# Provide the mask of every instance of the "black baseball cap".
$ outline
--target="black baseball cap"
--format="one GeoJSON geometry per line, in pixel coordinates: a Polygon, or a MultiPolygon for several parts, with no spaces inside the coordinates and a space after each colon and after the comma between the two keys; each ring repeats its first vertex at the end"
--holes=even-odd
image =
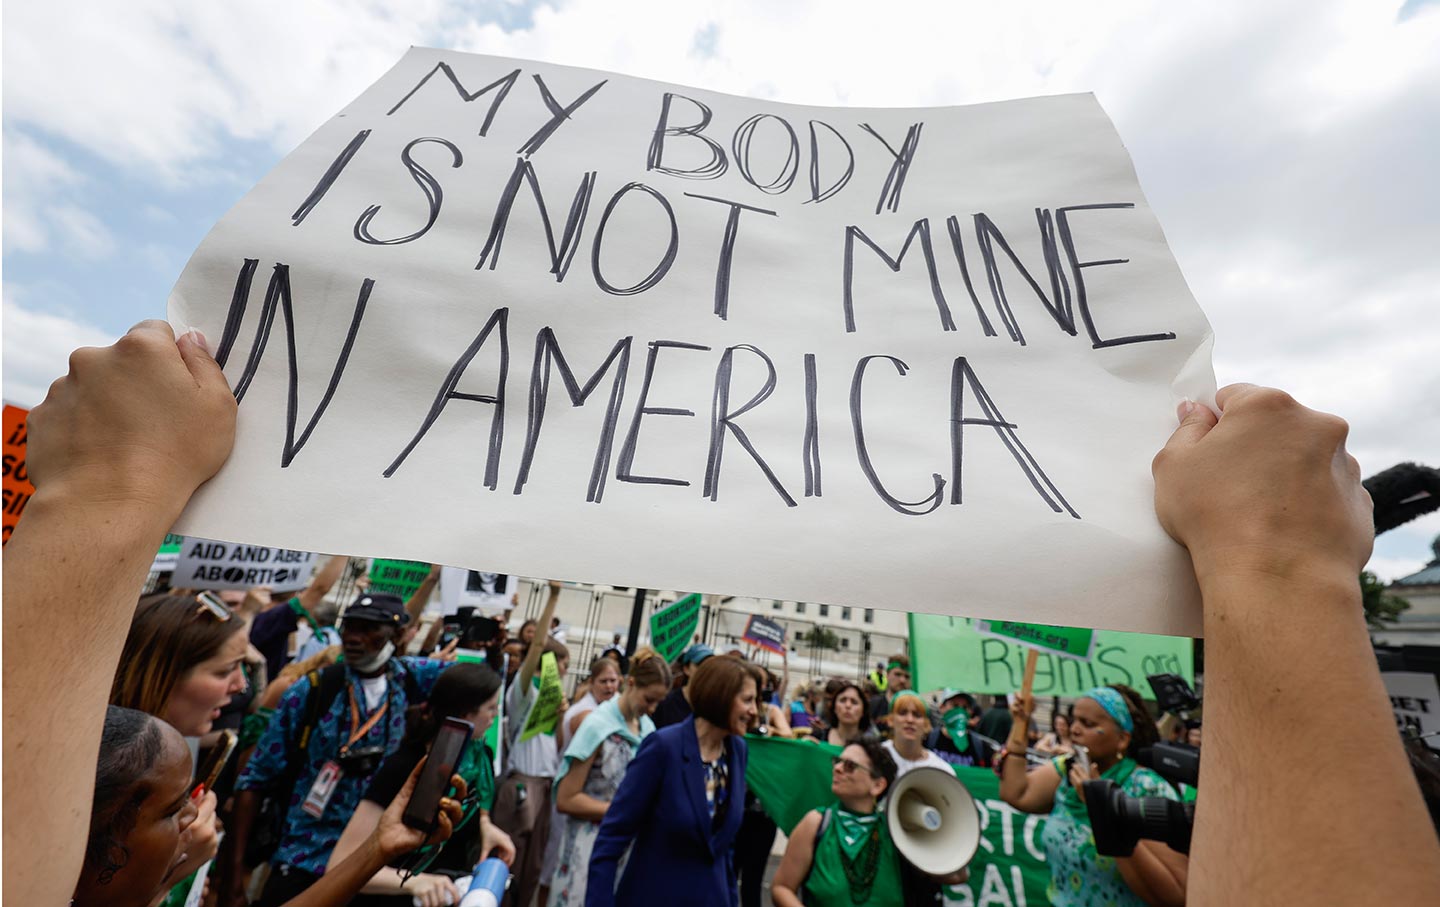
{"type": "Polygon", "coordinates": [[[361,620],[399,627],[408,623],[409,617],[404,608],[404,602],[399,596],[388,593],[367,593],[356,599],[345,611],[342,619],[346,621],[353,620],[361,620]]]}

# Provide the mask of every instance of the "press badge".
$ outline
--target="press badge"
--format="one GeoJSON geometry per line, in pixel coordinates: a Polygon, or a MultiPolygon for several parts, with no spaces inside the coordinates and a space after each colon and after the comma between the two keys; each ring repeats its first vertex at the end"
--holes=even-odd
{"type": "Polygon", "coordinates": [[[333,760],[326,763],[319,772],[302,805],[303,811],[317,819],[321,817],[334,793],[342,774],[341,766],[333,760]]]}

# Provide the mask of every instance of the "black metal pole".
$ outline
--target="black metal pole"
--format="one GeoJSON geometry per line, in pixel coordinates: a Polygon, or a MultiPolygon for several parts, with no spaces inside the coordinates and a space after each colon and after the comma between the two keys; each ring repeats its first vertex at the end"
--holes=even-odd
{"type": "Polygon", "coordinates": [[[626,652],[627,656],[633,657],[638,648],[639,635],[644,615],[644,609],[645,601],[648,590],[638,587],[635,591],[635,596],[628,635],[626,652]]]}

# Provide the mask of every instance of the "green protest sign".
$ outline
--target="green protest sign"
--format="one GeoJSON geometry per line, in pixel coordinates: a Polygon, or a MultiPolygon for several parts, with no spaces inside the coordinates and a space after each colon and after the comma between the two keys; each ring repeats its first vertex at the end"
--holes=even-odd
{"type": "Polygon", "coordinates": [[[369,591],[374,592],[395,594],[407,602],[427,577],[431,568],[431,564],[420,561],[398,560],[375,558],[369,571],[369,591]]]}
{"type": "MultiPolygon", "coordinates": [[[[1007,693],[1021,689],[1027,648],[1023,644],[978,633],[969,619],[937,615],[911,614],[909,620],[912,667],[915,689],[930,690],[948,687],[974,693],[1007,693]]],[[[1173,672],[1194,683],[1193,642],[1190,638],[1095,630],[1092,659],[1084,662],[1045,653],[1040,654],[1033,691],[1036,696],[1077,696],[1097,685],[1122,683],[1148,694],[1147,675],[1173,672]]]]}
{"type": "Polygon", "coordinates": [[[1053,626],[1006,621],[975,620],[973,625],[976,631],[984,635],[1017,641],[1031,648],[1064,656],[1086,660],[1092,657],[1095,633],[1092,629],[1053,626]]]}
{"type": "MultiPolygon", "coordinates": [[[[998,778],[987,768],[954,767],[956,774],[977,804],[981,815],[982,835],[980,848],[969,866],[970,879],[965,884],[944,889],[946,907],[978,907],[982,905],[1017,907],[1047,905],[1050,879],[1041,838],[1045,816],[1023,814],[1001,801],[998,778]]],[[[830,791],[831,757],[840,753],[839,747],[774,737],[749,736],[746,778],[748,789],[756,795],[768,816],[784,831],[789,833],[810,809],[822,808],[835,800],[830,791]]]]}
{"type": "Polygon", "coordinates": [[[701,598],[699,594],[691,594],[652,615],[650,619],[651,644],[666,661],[673,662],[686,647],[695,632],[699,621],[701,598]]]}
{"type": "Polygon", "coordinates": [[[554,734],[560,715],[560,704],[563,699],[563,692],[556,656],[552,653],[546,653],[541,660],[540,676],[537,680],[539,687],[538,698],[527,719],[518,742],[523,742],[541,734],[554,734]]]}
{"type": "Polygon", "coordinates": [[[185,538],[183,535],[167,533],[152,563],[151,570],[155,572],[165,572],[174,570],[178,561],[185,538]]]}

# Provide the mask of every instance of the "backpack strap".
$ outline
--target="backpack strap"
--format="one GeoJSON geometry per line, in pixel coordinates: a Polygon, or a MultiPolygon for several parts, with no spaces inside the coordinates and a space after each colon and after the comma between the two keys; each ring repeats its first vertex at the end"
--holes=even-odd
{"type": "Polygon", "coordinates": [[[820,843],[831,821],[833,807],[827,806],[821,813],[821,817],[812,844],[812,859],[811,864],[804,877],[801,881],[796,892],[801,899],[802,904],[811,905],[810,897],[808,893],[808,881],[814,870],[815,860],[820,843]]]}
{"type": "Polygon", "coordinates": [[[297,746],[297,755],[307,751],[310,738],[321,717],[325,714],[344,688],[346,683],[345,668],[344,664],[326,666],[323,670],[313,670],[307,674],[311,686],[306,698],[304,718],[297,746]]]}

